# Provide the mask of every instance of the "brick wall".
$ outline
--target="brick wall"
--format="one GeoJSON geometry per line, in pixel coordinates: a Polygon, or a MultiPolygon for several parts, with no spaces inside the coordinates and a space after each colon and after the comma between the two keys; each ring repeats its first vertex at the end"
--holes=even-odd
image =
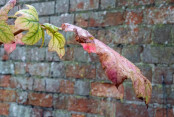
{"type": "MultiPolygon", "coordinates": [[[[3,46],[0,47],[0,116],[19,117],[100,117],[174,117],[174,0],[18,0],[18,5],[30,4],[35,6],[39,13],[41,23],[48,22],[58,26],[65,22],[71,23],[82,27],[88,30],[97,38],[116,50],[138,66],[146,77],[152,82],[153,88],[151,101],[147,110],[144,103],[136,98],[130,80],[128,80],[124,83],[125,89],[125,95],[123,101],[117,100],[117,94],[114,94],[115,88],[107,79],[101,68],[98,58],[95,54],[89,54],[83,50],[81,46],[74,41],[74,35],[71,33],[64,33],[67,41],[66,50],[66,55],[61,61],[56,54],[48,52],[47,47],[49,40],[46,36],[46,42],[43,48],[40,48],[41,41],[34,46],[18,46],[16,50],[9,56],[4,53],[3,46]]],[[[0,0],[0,6],[4,5],[7,0],[0,0]]],[[[12,14],[17,10],[17,7],[9,13],[12,14]]]]}

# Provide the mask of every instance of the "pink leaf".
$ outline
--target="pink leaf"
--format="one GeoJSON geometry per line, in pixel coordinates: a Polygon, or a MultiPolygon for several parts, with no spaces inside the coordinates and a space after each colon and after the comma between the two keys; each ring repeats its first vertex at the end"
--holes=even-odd
{"type": "Polygon", "coordinates": [[[129,78],[132,80],[135,93],[138,98],[144,100],[147,105],[150,101],[152,91],[152,87],[150,81],[145,77],[142,74],[138,67],[137,67],[132,63],[128,60],[112,49],[108,46],[106,45],[102,42],[96,39],[87,31],[83,29],[73,25],[65,23],[65,24],[62,25],[62,29],[66,31],[71,31],[75,32],[76,36],[75,35],[76,41],[78,41],[83,46],[84,50],[88,51],[89,53],[91,52],[95,53],[99,56],[103,69],[104,69],[107,76],[119,90],[117,91],[123,92],[123,89],[122,84],[124,80],[129,78]]]}
{"type": "Polygon", "coordinates": [[[14,44],[4,44],[4,48],[7,53],[8,54],[9,54],[15,50],[16,48],[16,43],[12,43],[14,44]]]}

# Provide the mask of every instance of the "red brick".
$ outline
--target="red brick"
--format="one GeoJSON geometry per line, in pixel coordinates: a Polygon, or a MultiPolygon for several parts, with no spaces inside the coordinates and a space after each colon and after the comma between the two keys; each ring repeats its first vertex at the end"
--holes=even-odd
{"type": "Polygon", "coordinates": [[[85,117],[85,115],[75,114],[71,114],[71,117],[85,117]]]}
{"type": "Polygon", "coordinates": [[[76,14],[75,19],[75,24],[80,27],[88,27],[89,13],[82,13],[84,14],[80,13],[82,14],[76,14]]]}
{"type": "Polygon", "coordinates": [[[96,70],[94,65],[84,64],[80,64],[77,63],[73,64],[68,64],[66,67],[66,75],[67,77],[80,78],[95,78],[96,76],[96,70]]]}
{"type": "Polygon", "coordinates": [[[68,110],[71,111],[83,112],[94,113],[99,113],[97,108],[99,107],[99,102],[95,100],[91,99],[83,98],[79,98],[71,97],[69,100],[68,110]]]}
{"type": "Polygon", "coordinates": [[[75,11],[86,10],[97,9],[99,5],[99,1],[97,0],[72,0],[74,1],[70,1],[70,11],[75,11]]]}
{"type": "Polygon", "coordinates": [[[173,23],[174,15],[173,16],[174,7],[169,7],[155,8],[151,7],[153,8],[146,9],[145,12],[145,20],[144,18],[145,23],[152,24],[162,24],[173,23]]]}
{"type": "MultiPolygon", "coordinates": [[[[73,61],[74,59],[74,47],[67,47],[66,49],[66,53],[64,57],[63,56],[63,60],[68,61],[73,61]]],[[[70,41],[75,39],[76,38],[70,40],[70,41]]]]}
{"type": "Polygon", "coordinates": [[[53,98],[51,94],[46,94],[34,93],[30,93],[28,97],[29,98],[28,103],[28,104],[36,106],[47,107],[52,107],[52,104],[53,98]]]}
{"type": "MultiPolygon", "coordinates": [[[[104,97],[110,97],[117,98],[118,99],[123,98],[123,94],[120,94],[118,90],[115,85],[107,83],[92,83],[91,86],[91,95],[95,96],[104,97]]],[[[123,91],[124,93],[124,90],[123,91]]]]}
{"type": "Polygon", "coordinates": [[[7,76],[0,76],[0,87],[9,87],[10,85],[10,80],[11,76],[9,75],[5,75],[7,76]]]}
{"type": "Polygon", "coordinates": [[[1,88],[0,93],[0,101],[9,102],[15,102],[16,100],[16,91],[12,90],[2,90],[1,88]]]}
{"type": "Polygon", "coordinates": [[[157,108],[156,110],[155,117],[173,117],[174,116],[174,112],[173,109],[167,109],[167,112],[165,108],[157,108]]]}
{"type": "Polygon", "coordinates": [[[123,13],[119,12],[93,12],[95,13],[91,13],[90,16],[91,16],[89,20],[89,26],[91,27],[95,27],[100,26],[98,27],[105,26],[113,26],[121,24],[123,24],[124,20],[125,20],[123,16],[124,16],[123,13]]]}
{"type": "Polygon", "coordinates": [[[60,85],[60,92],[63,93],[73,94],[74,92],[74,82],[73,82],[66,80],[61,80],[60,85]]]}
{"type": "Polygon", "coordinates": [[[149,108],[148,110],[146,106],[147,105],[142,105],[130,104],[126,104],[117,102],[116,105],[116,117],[131,117],[129,116],[136,117],[154,117],[153,109],[149,108]]]}
{"type": "Polygon", "coordinates": [[[55,95],[54,98],[53,104],[54,108],[59,109],[64,109],[62,110],[68,109],[69,99],[69,97],[68,96],[64,96],[60,95],[59,96],[55,95]]]}
{"type": "Polygon", "coordinates": [[[4,103],[0,103],[0,115],[8,116],[9,114],[9,104],[4,103]]]}
{"type": "Polygon", "coordinates": [[[133,6],[136,5],[134,6],[141,5],[147,5],[155,3],[154,2],[154,0],[130,0],[132,1],[128,0],[118,0],[118,6],[128,6],[129,5],[133,6]]]}
{"type": "Polygon", "coordinates": [[[143,12],[141,11],[137,12],[129,11],[131,12],[127,12],[126,14],[126,18],[125,21],[126,19],[126,24],[134,24],[134,25],[142,23],[143,17],[143,12]]]}

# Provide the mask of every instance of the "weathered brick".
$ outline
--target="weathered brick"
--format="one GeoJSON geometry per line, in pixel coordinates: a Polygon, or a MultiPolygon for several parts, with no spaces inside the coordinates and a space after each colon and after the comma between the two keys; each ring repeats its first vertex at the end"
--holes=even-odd
{"type": "MultiPolygon", "coordinates": [[[[40,17],[39,19],[39,23],[44,24],[45,23],[49,23],[49,17],[40,17]]],[[[40,45],[42,44],[40,43],[39,43],[40,45]]],[[[40,41],[41,41],[41,40],[40,39],[40,41]]],[[[36,43],[36,45],[37,45],[37,44],[36,43]]]]}
{"type": "Polygon", "coordinates": [[[88,52],[83,49],[83,47],[78,47],[74,48],[74,57],[75,61],[86,62],[90,61],[90,58],[88,52]]]}
{"type": "Polygon", "coordinates": [[[71,114],[71,117],[85,117],[85,115],[77,114],[71,114]]]}
{"type": "Polygon", "coordinates": [[[157,108],[156,110],[155,117],[173,117],[174,116],[174,112],[172,108],[167,109],[163,108],[157,108]]]}
{"type": "Polygon", "coordinates": [[[31,117],[42,117],[43,115],[43,110],[41,109],[36,108],[32,108],[31,117]]]}
{"type": "Polygon", "coordinates": [[[120,6],[132,6],[136,5],[134,6],[141,5],[147,5],[155,3],[154,2],[154,0],[130,0],[132,1],[128,0],[118,0],[117,2],[119,7],[120,6]]]}
{"type": "Polygon", "coordinates": [[[162,4],[163,5],[167,3],[173,3],[174,1],[174,0],[155,0],[155,4],[160,4],[161,5],[162,4]]]}
{"type": "Polygon", "coordinates": [[[94,65],[85,64],[73,63],[74,64],[70,64],[66,65],[66,77],[81,78],[95,78],[96,76],[96,70],[94,65]]]}
{"type": "Polygon", "coordinates": [[[9,114],[9,106],[10,108],[9,104],[5,103],[0,103],[0,116],[3,115],[4,116],[8,116],[9,114]]]}
{"type": "Polygon", "coordinates": [[[106,9],[115,8],[116,0],[101,0],[101,7],[102,9],[106,9]]]}
{"type": "Polygon", "coordinates": [[[54,111],[53,114],[54,117],[60,117],[58,116],[63,117],[70,117],[70,113],[61,111],[54,111]]]}
{"type": "Polygon", "coordinates": [[[138,64],[137,66],[141,71],[144,76],[151,82],[152,82],[152,67],[149,65],[144,65],[138,64]]]}
{"type": "Polygon", "coordinates": [[[69,0],[65,0],[61,1],[62,0],[57,0],[56,3],[56,13],[63,13],[68,12],[69,8],[69,0]]]}
{"type": "Polygon", "coordinates": [[[44,111],[44,116],[42,117],[49,117],[53,116],[53,111],[44,111]]]}
{"type": "Polygon", "coordinates": [[[154,76],[153,83],[158,84],[162,84],[164,79],[164,83],[167,84],[173,84],[174,80],[173,82],[174,78],[173,80],[173,75],[174,67],[161,66],[157,66],[156,68],[155,66],[154,76]]]}
{"type": "Polygon", "coordinates": [[[49,1],[51,2],[46,2],[34,3],[32,4],[36,9],[39,15],[49,15],[54,14],[54,6],[55,2],[53,1],[49,1]]]}
{"type": "Polygon", "coordinates": [[[124,83],[125,93],[124,99],[126,100],[133,101],[141,101],[141,100],[137,98],[135,93],[134,90],[132,83],[124,83]]]}
{"type": "Polygon", "coordinates": [[[33,90],[38,91],[45,91],[46,83],[45,79],[41,78],[43,79],[39,78],[34,78],[33,81],[34,79],[33,84],[33,90]]]}
{"type": "Polygon", "coordinates": [[[124,20],[123,13],[119,12],[92,12],[90,15],[89,21],[89,25],[90,27],[94,27],[109,26],[113,26],[121,24],[123,24],[124,20]]]}
{"type": "Polygon", "coordinates": [[[71,97],[69,100],[69,103],[68,110],[73,111],[82,112],[95,113],[99,113],[97,109],[99,106],[99,102],[95,100],[92,99],[80,98],[71,97]]]}
{"type": "Polygon", "coordinates": [[[84,95],[85,96],[89,95],[90,87],[90,83],[88,82],[78,80],[77,82],[76,80],[75,87],[75,94],[80,95],[84,95]]]}
{"type": "Polygon", "coordinates": [[[53,104],[54,108],[58,109],[62,109],[63,110],[68,109],[69,99],[69,97],[68,96],[58,95],[54,95],[54,97],[53,101],[54,99],[53,104]]]}
{"type": "Polygon", "coordinates": [[[134,46],[136,45],[132,46],[128,46],[123,48],[122,53],[123,56],[132,62],[137,63],[135,62],[140,62],[141,60],[140,55],[143,49],[142,47],[138,46],[134,46]]]}
{"type": "Polygon", "coordinates": [[[51,94],[47,94],[33,93],[29,93],[28,98],[29,98],[28,103],[28,104],[36,106],[47,107],[52,107],[52,104],[53,98],[51,94]]]}
{"type": "Polygon", "coordinates": [[[46,91],[49,92],[59,92],[60,86],[60,80],[58,79],[47,79],[49,78],[45,79],[46,85],[46,91]]]}
{"type": "Polygon", "coordinates": [[[174,63],[174,56],[173,58],[174,53],[173,49],[174,49],[173,47],[169,47],[157,46],[145,46],[142,54],[142,61],[146,63],[159,63],[170,64],[174,63]]]}
{"type": "Polygon", "coordinates": [[[115,85],[107,83],[97,83],[93,82],[95,83],[91,83],[91,91],[90,91],[92,96],[107,97],[111,97],[119,99],[123,97],[123,95],[121,95],[118,91],[118,90],[115,85]]]}
{"type": "Polygon", "coordinates": [[[141,117],[139,116],[144,117],[154,117],[154,113],[152,108],[147,109],[145,105],[128,104],[121,103],[117,102],[116,105],[116,117],[127,117],[131,115],[131,116],[136,117],[141,117]]]}
{"type": "Polygon", "coordinates": [[[52,62],[51,65],[51,76],[54,77],[61,78],[65,76],[65,66],[63,62],[52,62]]]}
{"type": "Polygon", "coordinates": [[[0,5],[4,5],[6,1],[5,0],[1,0],[0,3],[0,5]]]}
{"type": "Polygon", "coordinates": [[[4,62],[0,61],[0,73],[3,74],[14,74],[14,64],[11,62],[4,62]]]}
{"type": "Polygon", "coordinates": [[[163,85],[165,86],[161,85],[154,85],[152,88],[152,95],[151,102],[154,103],[162,104],[166,103],[167,104],[172,104],[170,105],[174,104],[174,100],[173,102],[174,98],[174,91],[173,93],[174,87],[170,86],[163,85]],[[166,100],[168,101],[165,101],[166,100]]]}
{"type": "Polygon", "coordinates": [[[173,10],[174,12],[174,7],[172,7],[168,6],[170,7],[166,7],[156,8],[152,7],[148,9],[146,9],[144,15],[145,13],[144,18],[144,23],[151,24],[163,24],[172,23],[174,22],[173,18],[174,20],[173,10]]]}
{"type": "Polygon", "coordinates": [[[15,102],[16,100],[16,91],[12,90],[5,90],[1,89],[0,92],[0,101],[9,102],[15,102]]]}
{"type": "Polygon", "coordinates": [[[26,63],[22,62],[15,62],[14,65],[14,73],[18,75],[19,74],[25,74],[26,72],[26,63]]]}
{"type": "Polygon", "coordinates": [[[75,36],[74,32],[70,32],[66,33],[65,37],[67,41],[67,44],[71,44],[78,45],[80,44],[76,41],[75,40],[75,36]]]}
{"type": "Polygon", "coordinates": [[[33,108],[24,106],[20,105],[15,104],[17,103],[12,103],[10,106],[10,110],[9,117],[30,117],[31,115],[32,109],[33,108]]]}
{"type": "Polygon", "coordinates": [[[10,84],[11,88],[16,88],[26,90],[32,90],[33,88],[32,89],[33,83],[33,79],[32,78],[18,77],[12,77],[11,80],[10,84]]]}
{"type": "Polygon", "coordinates": [[[80,11],[87,10],[98,9],[99,5],[99,0],[72,0],[74,1],[70,1],[70,11],[80,11]]]}
{"type": "Polygon", "coordinates": [[[17,98],[16,102],[20,104],[27,104],[28,94],[28,92],[24,91],[17,91],[17,98]]]}
{"type": "Polygon", "coordinates": [[[107,76],[106,76],[105,72],[102,67],[100,63],[98,65],[97,63],[96,72],[96,78],[100,80],[108,80],[107,76]]]}
{"type": "Polygon", "coordinates": [[[147,27],[140,27],[136,29],[136,31],[130,27],[115,27],[117,28],[113,28],[106,30],[99,30],[98,35],[98,39],[102,41],[107,44],[115,44],[113,45],[118,44],[147,44],[151,42],[151,29],[147,27]]]}
{"type": "Polygon", "coordinates": [[[78,13],[80,14],[76,14],[75,17],[75,25],[79,26],[80,27],[88,27],[89,17],[90,14],[88,13],[78,13]]]}
{"type": "Polygon", "coordinates": [[[73,24],[74,22],[74,14],[63,14],[59,16],[51,16],[50,19],[50,23],[56,26],[60,26],[64,23],[68,23],[73,24]]]}
{"type": "Polygon", "coordinates": [[[142,23],[143,19],[143,12],[140,10],[137,11],[139,12],[131,11],[126,12],[126,19],[125,20],[126,24],[134,25],[142,23]]]}
{"type": "Polygon", "coordinates": [[[31,61],[43,61],[45,58],[45,48],[31,47],[33,48],[28,48],[27,53],[27,59],[31,61]]]}
{"type": "Polygon", "coordinates": [[[13,51],[10,55],[10,59],[13,60],[17,60],[24,61],[28,58],[26,58],[27,53],[26,55],[27,51],[28,50],[24,47],[21,47],[17,46],[15,51],[13,51]]]}
{"type": "Polygon", "coordinates": [[[161,44],[172,44],[173,43],[172,36],[173,30],[172,29],[172,25],[166,25],[158,26],[159,25],[155,26],[153,33],[152,39],[154,43],[161,44]]]}
{"type": "Polygon", "coordinates": [[[48,76],[49,74],[49,72],[50,68],[48,63],[29,63],[27,66],[29,74],[33,75],[44,76],[48,76]]]}
{"type": "MultiPolygon", "coordinates": [[[[50,62],[55,61],[60,61],[60,60],[56,52],[50,52],[49,53],[48,48],[46,48],[46,61],[52,61],[50,62]]],[[[66,52],[65,54],[67,54],[66,52]]]]}
{"type": "Polygon", "coordinates": [[[66,47],[65,57],[64,55],[63,59],[66,61],[73,61],[74,59],[74,54],[75,50],[74,52],[74,47],[66,47]]]}
{"type": "Polygon", "coordinates": [[[10,81],[11,77],[12,76],[8,75],[3,76],[5,75],[0,75],[0,87],[9,87],[10,85],[10,81]]]}
{"type": "Polygon", "coordinates": [[[74,82],[72,82],[68,80],[61,80],[60,83],[60,92],[63,93],[73,94],[74,92],[74,82]]]}

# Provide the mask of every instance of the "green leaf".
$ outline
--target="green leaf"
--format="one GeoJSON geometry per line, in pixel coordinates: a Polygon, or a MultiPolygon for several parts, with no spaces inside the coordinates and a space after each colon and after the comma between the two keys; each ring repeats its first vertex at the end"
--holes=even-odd
{"type": "Polygon", "coordinates": [[[25,5],[30,9],[24,9],[17,12],[16,13],[15,15],[18,16],[16,15],[21,15],[16,19],[15,24],[16,27],[21,27],[21,29],[26,30],[30,31],[25,35],[24,36],[22,39],[22,42],[28,45],[33,45],[39,41],[41,39],[42,35],[41,25],[39,24],[39,20],[37,11],[36,10],[33,6],[29,5],[25,5]]]}
{"type": "Polygon", "coordinates": [[[12,31],[9,25],[7,25],[4,21],[0,21],[0,42],[5,43],[10,43],[14,40],[14,36],[12,31]]]}
{"type": "Polygon", "coordinates": [[[43,27],[42,29],[42,43],[40,48],[42,48],[44,44],[45,39],[45,35],[43,27]]]}
{"type": "Polygon", "coordinates": [[[59,57],[62,58],[64,56],[65,52],[64,45],[65,47],[65,40],[64,36],[60,33],[58,31],[59,28],[51,24],[47,23],[43,24],[43,25],[46,29],[47,30],[47,34],[51,36],[51,39],[48,45],[48,50],[51,51],[56,51],[59,57]]]}

